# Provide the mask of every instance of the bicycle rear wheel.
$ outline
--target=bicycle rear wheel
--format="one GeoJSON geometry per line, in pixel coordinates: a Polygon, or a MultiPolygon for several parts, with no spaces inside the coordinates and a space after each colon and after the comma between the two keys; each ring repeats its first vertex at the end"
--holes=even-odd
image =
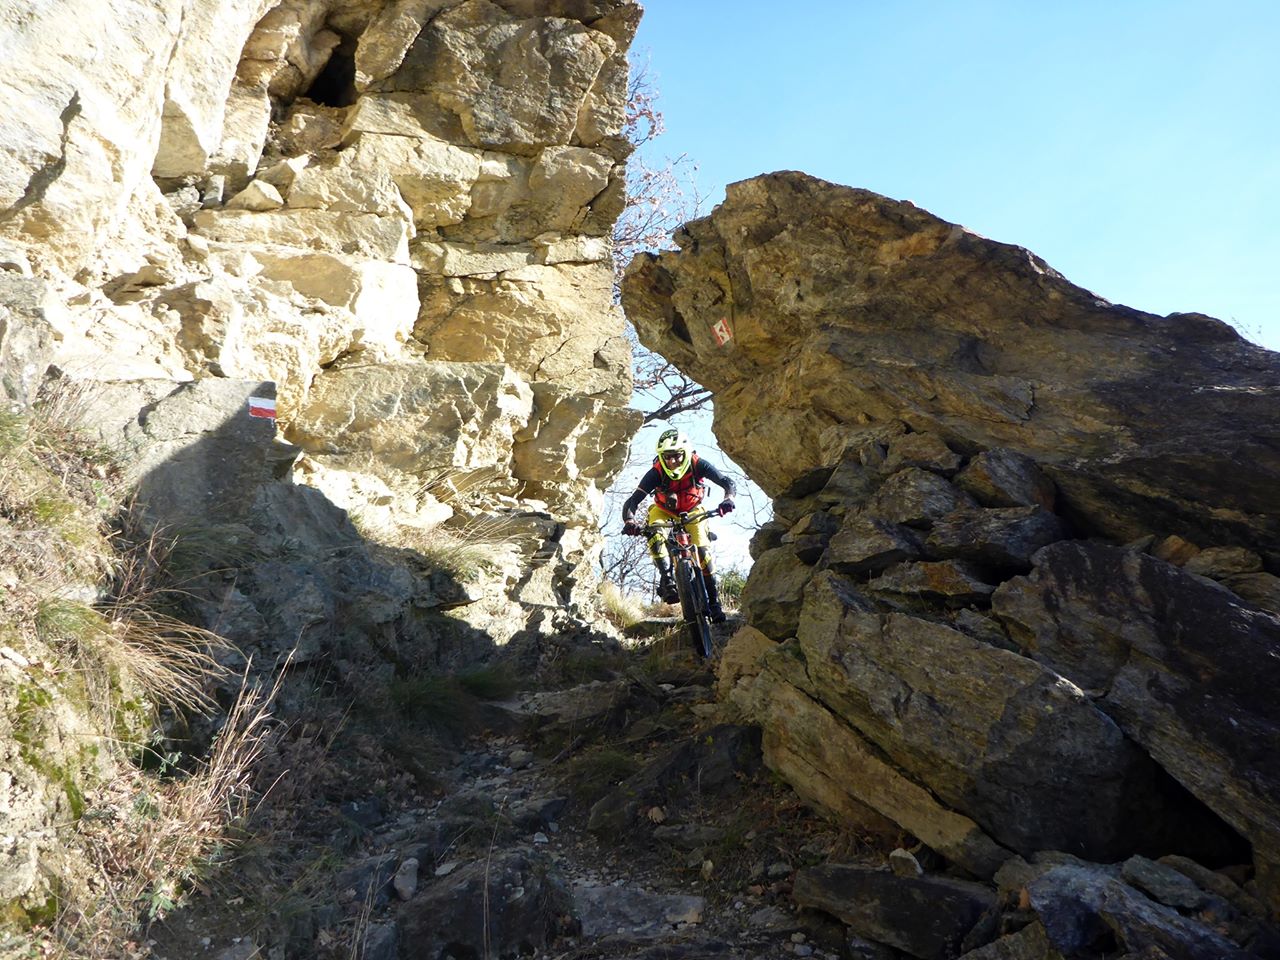
{"type": "Polygon", "coordinates": [[[711,658],[713,649],[710,622],[707,610],[708,603],[704,585],[693,564],[686,560],[680,560],[677,565],[675,577],[683,616],[691,643],[697,656],[704,660],[711,658]]]}

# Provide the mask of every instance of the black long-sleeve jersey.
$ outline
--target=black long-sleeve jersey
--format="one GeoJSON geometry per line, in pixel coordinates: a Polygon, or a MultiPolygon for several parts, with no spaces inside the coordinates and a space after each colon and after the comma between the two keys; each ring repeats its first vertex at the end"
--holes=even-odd
{"type": "MultiPolygon", "coordinates": [[[[624,523],[634,519],[635,512],[644,499],[660,488],[670,486],[670,481],[658,467],[652,466],[641,478],[637,488],[623,505],[622,516],[624,523]]],[[[736,492],[736,486],[733,480],[708,461],[698,458],[690,468],[696,483],[700,483],[704,480],[709,480],[722,488],[726,497],[733,497],[736,492]]]]}

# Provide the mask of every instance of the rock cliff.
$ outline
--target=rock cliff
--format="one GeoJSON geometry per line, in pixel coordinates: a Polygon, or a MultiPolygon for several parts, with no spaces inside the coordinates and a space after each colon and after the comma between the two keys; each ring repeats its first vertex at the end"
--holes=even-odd
{"type": "MultiPolygon", "coordinates": [[[[170,461],[145,440],[147,413],[183,383],[217,378],[257,384],[276,402],[280,436],[295,446],[292,475],[358,517],[363,529],[488,533],[495,546],[552,569],[532,587],[522,562],[505,563],[480,591],[506,613],[482,618],[500,643],[552,608],[590,604],[600,493],[621,465],[631,431],[629,350],[612,296],[610,232],[623,203],[627,53],[641,11],[626,0],[534,4],[513,0],[234,0],[117,0],[96,5],[60,0],[30,18],[5,15],[15,89],[0,120],[1,375],[7,397],[25,403],[50,367],[65,377],[109,382],[110,408],[96,417],[106,440],[141,455],[135,477],[165,472],[170,461]]],[[[178,493],[151,506],[155,520],[175,525],[209,518],[178,493]]],[[[200,429],[247,415],[246,396],[236,396],[200,429]]]]}
{"type": "Polygon", "coordinates": [[[1109,303],[1072,284],[1025,249],[990,241],[908,204],[794,173],[776,173],[730,186],[725,203],[676,234],[680,250],[636,258],[624,281],[624,305],[645,342],[716,393],[716,433],[724,447],[775,499],[776,518],[758,533],[744,603],[750,622],[728,647],[720,673],[720,694],[763,728],[766,760],[814,802],[855,823],[889,819],[974,876],[989,877],[1013,858],[1052,849],[1107,863],[1134,854],[1187,854],[1216,866],[1253,857],[1255,888],[1280,907],[1280,717],[1273,692],[1280,680],[1280,356],[1247,343],[1225,324],[1201,315],[1156,316],[1109,303]]]}
{"type": "MultiPolygon", "coordinates": [[[[34,442],[15,432],[38,395],[79,397],[76,421],[124,463],[119,485],[138,494],[132,515],[184,556],[176,583],[188,619],[236,644],[218,654],[228,667],[290,665],[302,679],[282,694],[282,713],[297,717],[314,689],[341,687],[347,704],[385,697],[388,678],[474,665],[505,645],[537,662],[541,642],[594,628],[601,493],[621,466],[640,415],[630,411],[630,350],[613,294],[611,231],[624,202],[626,57],[641,11],[630,0],[58,0],[24,11],[10,5],[0,15],[12,84],[0,112],[0,441],[4,471],[34,442]]],[[[32,520],[0,484],[0,663],[6,674],[0,751],[13,762],[0,779],[0,924],[42,909],[60,874],[51,868],[88,792],[106,778],[65,743],[114,759],[121,750],[69,706],[73,692],[41,673],[53,650],[76,646],[25,615],[53,604],[102,605],[110,558],[83,570],[32,571],[21,562],[32,520]]],[[[236,685],[212,670],[204,693],[227,707],[236,685]]],[[[131,699],[141,740],[151,737],[152,705],[131,699]]]]}

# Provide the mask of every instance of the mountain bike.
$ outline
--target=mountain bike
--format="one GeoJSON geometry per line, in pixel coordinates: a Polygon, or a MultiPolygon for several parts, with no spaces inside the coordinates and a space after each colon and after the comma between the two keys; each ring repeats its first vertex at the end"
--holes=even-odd
{"type": "Polygon", "coordinates": [[[672,573],[679,598],[683,619],[696,654],[702,660],[710,659],[713,652],[709,602],[696,554],[688,528],[705,518],[722,516],[719,510],[704,510],[694,513],[683,513],[669,521],[654,522],[644,526],[644,536],[648,539],[658,532],[665,531],[666,548],[672,564],[672,573]]]}

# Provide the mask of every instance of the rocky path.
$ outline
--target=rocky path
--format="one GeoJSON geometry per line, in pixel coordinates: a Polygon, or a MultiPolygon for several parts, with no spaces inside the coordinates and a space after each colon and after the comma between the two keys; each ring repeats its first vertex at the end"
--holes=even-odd
{"type": "Polygon", "coordinates": [[[665,652],[637,651],[618,664],[616,674],[555,690],[532,692],[488,709],[486,731],[466,741],[436,771],[432,795],[392,785],[342,805],[341,818],[308,841],[325,849],[327,878],[300,905],[288,895],[306,884],[298,868],[287,881],[277,877],[278,903],[262,917],[251,917],[244,895],[215,894],[151,927],[149,956],[164,960],[197,956],[220,960],[308,957],[378,960],[531,956],[550,958],[658,957],[711,958],[846,957],[849,946],[842,925],[817,912],[797,911],[790,898],[796,867],[854,853],[865,839],[842,834],[811,814],[761,767],[758,732],[719,722],[711,671],[668,642],[665,652]]]}

